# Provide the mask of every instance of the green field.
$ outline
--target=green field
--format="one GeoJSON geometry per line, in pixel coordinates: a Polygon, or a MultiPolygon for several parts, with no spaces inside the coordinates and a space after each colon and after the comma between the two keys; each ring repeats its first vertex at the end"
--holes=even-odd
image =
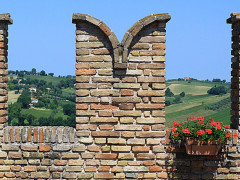
{"type": "MultiPolygon", "coordinates": [[[[208,118],[212,117],[217,121],[219,121],[230,124],[230,104],[225,106],[229,107],[218,111],[212,110],[207,109],[208,106],[211,105],[215,104],[222,100],[227,98],[230,97],[230,93],[223,95],[211,95],[207,94],[207,90],[216,85],[223,85],[229,87],[229,84],[224,84],[208,82],[193,82],[189,83],[186,81],[171,81],[166,83],[167,85],[174,94],[177,95],[184,91],[186,94],[186,96],[182,98],[183,103],[175,104],[166,107],[166,124],[167,126],[171,125],[173,121],[186,121],[187,117],[198,116],[205,116],[203,117],[208,118]]],[[[169,98],[168,96],[166,99],[173,99],[173,97],[169,98]]]]}
{"type": "Polygon", "coordinates": [[[66,89],[62,89],[62,92],[64,96],[75,95],[76,93],[76,89],[70,88],[64,88],[66,89]]]}
{"type": "MultiPolygon", "coordinates": [[[[47,118],[51,115],[52,111],[53,110],[47,109],[40,109],[32,108],[30,109],[22,109],[22,113],[25,114],[32,114],[35,118],[39,119],[37,118],[43,117],[47,118]]],[[[60,112],[56,113],[55,117],[63,117],[63,119],[67,119],[68,116],[64,115],[64,113],[63,112],[60,112]]]]}
{"type": "Polygon", "coordinates": [[[66,78],[58,77],[44,76],[39,76],[35,75],[37,76],[29,75],[25,75],[24,78],[27,79],[27,78],[34,79],[38,79],[39,81],[42,80],[46,81],[47,83],[52,82],[53,85],[57,85],[61,80],[66,80],[66,78]]]}

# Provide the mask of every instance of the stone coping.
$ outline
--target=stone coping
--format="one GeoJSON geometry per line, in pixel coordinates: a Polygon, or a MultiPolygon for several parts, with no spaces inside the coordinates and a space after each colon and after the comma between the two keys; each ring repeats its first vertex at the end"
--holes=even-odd
{"type": "Polygon", "coordinates": [[[0,14],[0,22],[3,22],[1,21],[6,22],[8,23],[6,24],[13,24],[13,20],[9,17],[11,17],[10,13],[6,13],[4,14],[0,14]]]}

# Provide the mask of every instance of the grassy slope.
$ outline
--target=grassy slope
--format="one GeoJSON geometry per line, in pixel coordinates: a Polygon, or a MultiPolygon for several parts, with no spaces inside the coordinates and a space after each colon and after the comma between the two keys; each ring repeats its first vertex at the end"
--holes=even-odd
{"type": "MultiPolygon", "coordinates": [[[[22,113],[25,114],[31,114],[38,119],[38,118],[43,117],[47,118],[48,117],[51,115],[52,111],[52,110],[47,109],[43,110],[35,109],[22,109],[22,113]]],[[[59,112],[54,116],[57,117],[63,117],[63,119],[67,119],[68,116],[64,115],[64,113],[63,112],[59,112]]]]}
{"type": "Polygon", "coordinates": [[[21,94],[15,94],[15,93],[14,89],[13,91],[8,91],[8,102],[9,104],[14,103],[15,103],[20,95],[21,94]]]}
{"type": "Polygon", "coordinates": [[[44,76],[37,76],[29,75],[25,75],[24,78],[28,79],[26,78],[34,79],[38,79],[39,81],[42,80],[46,81],[47,83],[52,82],[53,85],[55,85],[61,81],[61,80],[65,80],[67,78],[58,77],[44,76]]]}
{"type": "MultiPolygon", "coordinates": [[[[216,83],[216,85],[220,85],[220,83],[197,82],[188,83],[183,81],[171,81],[173,82],[168,82],[166,83],[167,85],[175,95],[180,94],[183,90],[186,94],[186,95],[183,99],[182,97],[183,103],[171,105],[171,106],[166,107],[166,124],[168,125],[172,124],[173,121],[184,121],[188,118],[186,117],[197,116],[203,116],[206,118],[212,117],[219,121],[227,123],[230,123],[230,114],[229,109],[225,109],[219,112],[205,109],[206,105],[208,105],[219,102],[221,100],[226,98],[230,96],[230,94],[229,93],[225,95],[221,96],[209,95],[207,94],[207,90],[214,86],[216,83]]],[[[224,84],[222,85],[229,86],[228,84],[224,84]]]]}

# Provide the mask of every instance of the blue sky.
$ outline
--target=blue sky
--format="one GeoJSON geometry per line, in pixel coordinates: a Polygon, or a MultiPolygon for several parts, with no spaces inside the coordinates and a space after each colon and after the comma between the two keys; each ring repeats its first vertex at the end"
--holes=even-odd
{"type": "Polygon", "coordinates": [[[103,1],[95,0],[33,0],[0,0],[1,5],[0,9],[0,13],[11,13],[14,24],[9,27],[9,69],[14,70],[31,70],[33,66],[39,71],[43,69],[47,72],[53,72],[57,75],[66,75],[75,73],[75,25],[71,23],[72,13],[86,13],[99,19],[104,21],[115,33],[120,41],[127,30],[138,20],[152,13],[169,13],[172,17],[167,26],[167,59],[166,61],[167,79],[171,79],[181,77],[192,77],[202,79],[207,79],[220,78],[230,81],[231,61],[231,26],[226,24],[226,20],[230,15],[231,12],[239,12],[240,0],[166,0],[129,0],[115,1],[107,0],[103,1]]]}

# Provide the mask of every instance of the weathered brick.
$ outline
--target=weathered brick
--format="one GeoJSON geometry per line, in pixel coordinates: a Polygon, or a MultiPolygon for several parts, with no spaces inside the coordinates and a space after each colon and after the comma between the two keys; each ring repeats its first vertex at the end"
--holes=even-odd
{"type": "Polygon", "coordinates": [[[112,130],[113,129],[113,125],[99,125],[99,129],[102,130],[112,130]]]}
{"type": "Polygon", "coordinates": [[[142,126],[140,125],[115,125],[114,127],[116,131],[122,130],[133,131],[141,131],[142,130],[142,126]]]}
{"type": "Polygon", "coordinates": [[[113,86],[114,88],[125,89],[139,89],[140,88],[140,84],[138,83],[114,83],[113,86]]]}
{"type": "Polygon", "coordinates": [[[93,116],[97,113],[93,110],[77,110],[76,113],[76,115],[81,116],[93,116]]]}
{"type": "Polygon", "coordinates": [[[140,50],[140,56],[163,56],[167,53],[166,52],[165,50],[140,50]]]}
{"type": "Polygon", "coordinates": [[[132,96],[134,92],[133,90],[121,90],[121,95],[124,96],[132,96]]]}
{"type": "Polygon", "coordinates": [[[112,115],[112,110],[100,110],[98,115],[101,117],[103,116],[104,117],[111,117],[112,115]]]}
{"type": "Polygon", "coordinates": [[[143,146],[134,146],[132,149],[133,152],[149,152],[150,148],[151,147],[143,146]]]}
{"type": "Polygon", "coordinates": [[[82,55],[89,55],[89,53],[90,53],[88,49],[78,49],[77,48],[76,53],[77,56],[82,55]]]}
{"type": "Polygon", "coordinates": [[[127,144],[134,145],[144,145],[145,143],[145,139],[128,139],[127,142],[127,144]]]}
{"type": "MultiPolygon", "coordinates": [[[[89,94],[89,90],[76,90],[76,96],[81,96],[79,97],[84,96],[88,96],[89,94]]],[[[78,106],[77,104],[76,106],[78,106]]]]}
{"type": "Polygon", "coordinates": [[[38,145],[32,145],[34,144],[30,145],[21,145],[21,150],[26,151],[37,151],[38,149],[38,145]]]}
{"type": "Polygon", "coordinates": [[[112,173],[95,173],[94,175],[94,179],[114,179],[114,174],[112,173]]]}
{"type": "MultiPolygon", "coordinates": [[[[89,63],[76,63],[76,69],[89,69],[89,63]]],[[[78,49],[81,50],[85,50],[83,49],[78,49]]],[[[88,50],[87,51],[88,53],[88,50]]]]}
{"type": "Polygon", "coordinates": [[[153,43],[164,43],[166,41],[166,37],[164,36],[144,36],[140,38],[139,42],[143,42],[146,43],[144,42],[153,43]]]}
{"type": "Polygon", "coordinates": [[[96,70],[86,70],[78,69],[77,71],[76,69],[76,73],[77,77],[79,75],[95,75],[96,74],[96,70]]]}
{"type": "Polygon", "coordinates": [[[138,91],[138,96],[151,96],[149,97],[156,96],[164,96],[165,95],[165,91],[157,90],[159,91],[153,90],[142,90],[138,91]]]}
{"type": "Polygon", "coordinates": [[[76,176],[80,179],[89,179],[93,177],[93,174],[89,173],[80,173],[76,176]]]}
{"type": "Polygon", "coordinates": [[[108,138],[107,141],[108,144],[119,144],[123,145],[126,144],[126,139],[120,138],[108,138]]]}
{"type": "Polygon", "coordinates": [[[111,149],[113,152],[130,152],[131,150],[131,146],[112,146],[111,149]]]}
{"type": "Polygon", "coordinates": [[[165,122],[165,118],[161,117],[157,118],[137,118],[137,123],[142,124],[160,124],[165,122]]]}
{"type": "Polygon", "coordinates": [[[124,137],[129,138],[130,137],[134,137],[135,136],[135,132],[123,131],[122,133],[121,131],[121,136],[124,137]]]}
{"type": "Polygon", "coordinates": [[[163,131],[153,131],[149,132],[136,132],[136,136],[139,137],[164,137],[165,136],[165,132],[163,131]]]}
{"type": "Polygon", "coordinates": [[[115,111],[113,112],[114,116],[118,116],[127,117],[125,116],[129,117],[128,116],[136,117],[141,116],[141,111],[115,111]]]}
{"type": "Polygon", "coordinates": [[[2,144],[2,150],[5,151],[18,151],[19,149],[19,145],[14,145],[2,144]]]}
{"type": "Polygon", "coordinates": [[[91,95],[94,96],[119,96],[120,93],[119,90],[91,90],[91,95]]]}
{"type": "Polygon", "coordinates": [[[119,153],[118,158],[118,159],[122,160],[129,159],[134,159],[134,154],[132,153],[119,153]]]}
{"type": "Polygon", "coordinates": [[[137,155],[137,159],[145,159],[143,160],[147,159],[145,160],[150,159],[155,159],[155,154],[147,153],[138,153],[137,155]]]}
{"type": "Polygon", "coordinates": [[[40,178],[45,179],[50,177],[50,173],[46,172],[31,172],[31,178],[42,179],[40,178]]]}
{"type": "Polygon", "coordinates": [[[101,147],[96,145],[89,145],[91,146],[87,146],[87,150],[91,152],[99,152],[101,149],[101,147]]]}
{"type": "Polygon", "coordinates": [[[127,124],[129,124],[133,123],[133,118],[131,117],[121,117],[120,119],[120,123],[127,124]]]}
{"type": "Polygon", "coordinates": [[[136,109],[148,110],[161,109],[165,108],[165,104],[136,104],[136,109]]]}
{"type": "Polygon", "coordinates": [[[77,158],[78,159],[79,158],[79,154],[77,153],[62,153],[62,158],[65,159],[76,159],[77,158]]]}
{"type": "Polygon", "coordinates": [[[165,69],[165,64],[163,63],[157,63],[159,64],[155,63],[150,63],[152,64],[140,64],[136,67],[139,69],[165,69]]]}
{"type": "Polygon", "coordinates": [[[79,42],[77,43],[76,44],[76,48],[100,48],[104,47],[104,44],[101,42],[79,42]]]}
{"type": "Polygon", "coordinates": [[[134,108],[134,104],[130,104],[129,103],[125,104],[120,104],[119,107],[120,110],[132,110],[134,108]]]}
{"type": "Polygon", "coordinates": [[[95,69],[108,69],[112,68],[112,63],[110,62],[96,62],[88,64],[90,65],[90,68],[95,69]]]}
{"type": "Polygon", "coordinates": [[[37,170],[37,167],[35,166],[24,166],[24,171],[33,172],[37,170]]]}
{"type": "Polygon", "coordinates": [[[98,74],[101,75],[105,76],[103,75],[108,76],[109,76],[113,74],[113,71],[110,69],[100,69],[99,71],[98,69],[98,74]]]}
{"type": "Polygon", "coordinates": [[[119,137],[120,136],[120,132],[110,131],[93,131],[92,134],[93,137],[119,137]]]}
{"type": "Polygon", "coordinates": [[[118,122],[118,118],[116,117],[91,117],[90,120],[90,122],[99,123],[106,123],[106,122],[110,123],[114,123],[118,122]]]}
{"type": "Polygon", "coordinates": [[[97,153],[95,156],[96,159],[116,159],[117,158],[117,154],[112,154],[114,153],[110,154],[97,153]]]}
{"type": "Polygon", "coordinates": [[[94,110],[98,110],[113,109],[118,109],[118,107],[116,106],[110,105],[96,104],[92,104],[91,103],[90,108],[94,110]]]}
{"type": "Polygon", "coordinates": [[[22,158],[22,153],[20,152],[9,152],[8,155],[8,157],[14,159],[18,159],[22,158]]]}

